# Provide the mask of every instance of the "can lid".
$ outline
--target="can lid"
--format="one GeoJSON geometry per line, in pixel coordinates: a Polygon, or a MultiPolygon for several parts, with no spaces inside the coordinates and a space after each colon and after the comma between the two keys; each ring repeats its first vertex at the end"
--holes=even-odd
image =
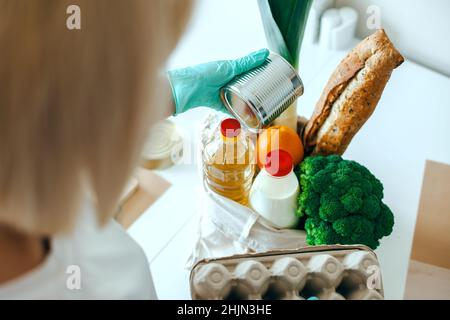
{"type": "Polygon", "coordinates": [[[270,151],[267,155],[264,167],[267,172],[272,176],[277,177],[283,177],[287,175],[292,171],[293,167],[293,163],[292,156],[286,151],[279,149],[270,151]]]}
{"type": "Polygon", "coordinates": [[[233,118],[227,118],[221,122],[221,126],[220,127],[222,136],[229,138],[233,138],[238,136],[239,135],[241,130],[241,126],[239,121],[233,118]]]}
{"type": "Polygon", "coordinates": [[[254,105],[247,99],[245,97],[236,86],[232,85],[227,85],[221,89],[220,93],[222,101],[228,110],[230,114],[237,118],[240,122],[246,125],[249,130],[257,130],[262,127],[259,114],[254,105]]]}

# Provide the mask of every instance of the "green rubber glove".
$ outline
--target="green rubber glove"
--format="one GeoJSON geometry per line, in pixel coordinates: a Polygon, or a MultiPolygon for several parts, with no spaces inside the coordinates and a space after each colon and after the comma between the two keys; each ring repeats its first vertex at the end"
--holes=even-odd
{"type": "Polygon", "coordinates": [[[227,112],[226,108],[223,104],[220,98],[220,89],[238,75],[248,71],[259,66],[265,61],[269,54],[268,49],[262,49],[237,60],[232,60],[216,61],[176,70],[169,71],[168,75],[172,90],[176,108],[175,115],[185,112],[190,109],[200,106],[205,106],[210,107],[216,110],[227,112]]]}

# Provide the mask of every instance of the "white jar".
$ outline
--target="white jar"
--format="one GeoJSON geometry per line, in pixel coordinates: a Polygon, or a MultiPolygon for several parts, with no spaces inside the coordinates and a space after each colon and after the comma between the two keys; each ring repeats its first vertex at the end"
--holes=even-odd
{"type": "Polygon", "coordinates": [[[289,153],[283,150],[274,150],[267,155],[265,166],[256,178],[251,188],[249,198],[250,206],[276,228],[282,229],[295,227],[298,223],[298,219],[296,215],[296,211],[298,204],[299,184],[297,178],[293,172],[293,165],[292,158],[289,153]]]}

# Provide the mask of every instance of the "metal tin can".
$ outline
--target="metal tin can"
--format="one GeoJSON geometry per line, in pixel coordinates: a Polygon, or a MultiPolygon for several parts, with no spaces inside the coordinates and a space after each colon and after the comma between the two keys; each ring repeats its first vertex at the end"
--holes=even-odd
{"type": "Polygon", "coordinates": [[[268,125],[274,120],[303,94],[304,88],[300,77],[294,68],[283,58],[277,54],[271,53],[265,62],[260,66],[234,78],[234,79],[221,89],[221,98],[230,113],[251,130],[258,130],[268,125]]]}

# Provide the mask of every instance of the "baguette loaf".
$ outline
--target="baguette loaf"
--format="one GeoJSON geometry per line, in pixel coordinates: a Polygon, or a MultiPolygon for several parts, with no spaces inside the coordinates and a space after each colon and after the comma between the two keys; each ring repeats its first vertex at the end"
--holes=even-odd
{"type": "Polygon", "coordinates": [[[304,146],[307,154],[312,155],[318,154],[322,155],[337,154],[342,155],[345,151],[351,140],[373,112],[380,98],[393,70],[403,63],[404,59],[391,42],[384,31],[380,29],[357,45],[343,60],[331,76],[315,108],[313,115],[307,124],[303,133],[304,146]]]}

